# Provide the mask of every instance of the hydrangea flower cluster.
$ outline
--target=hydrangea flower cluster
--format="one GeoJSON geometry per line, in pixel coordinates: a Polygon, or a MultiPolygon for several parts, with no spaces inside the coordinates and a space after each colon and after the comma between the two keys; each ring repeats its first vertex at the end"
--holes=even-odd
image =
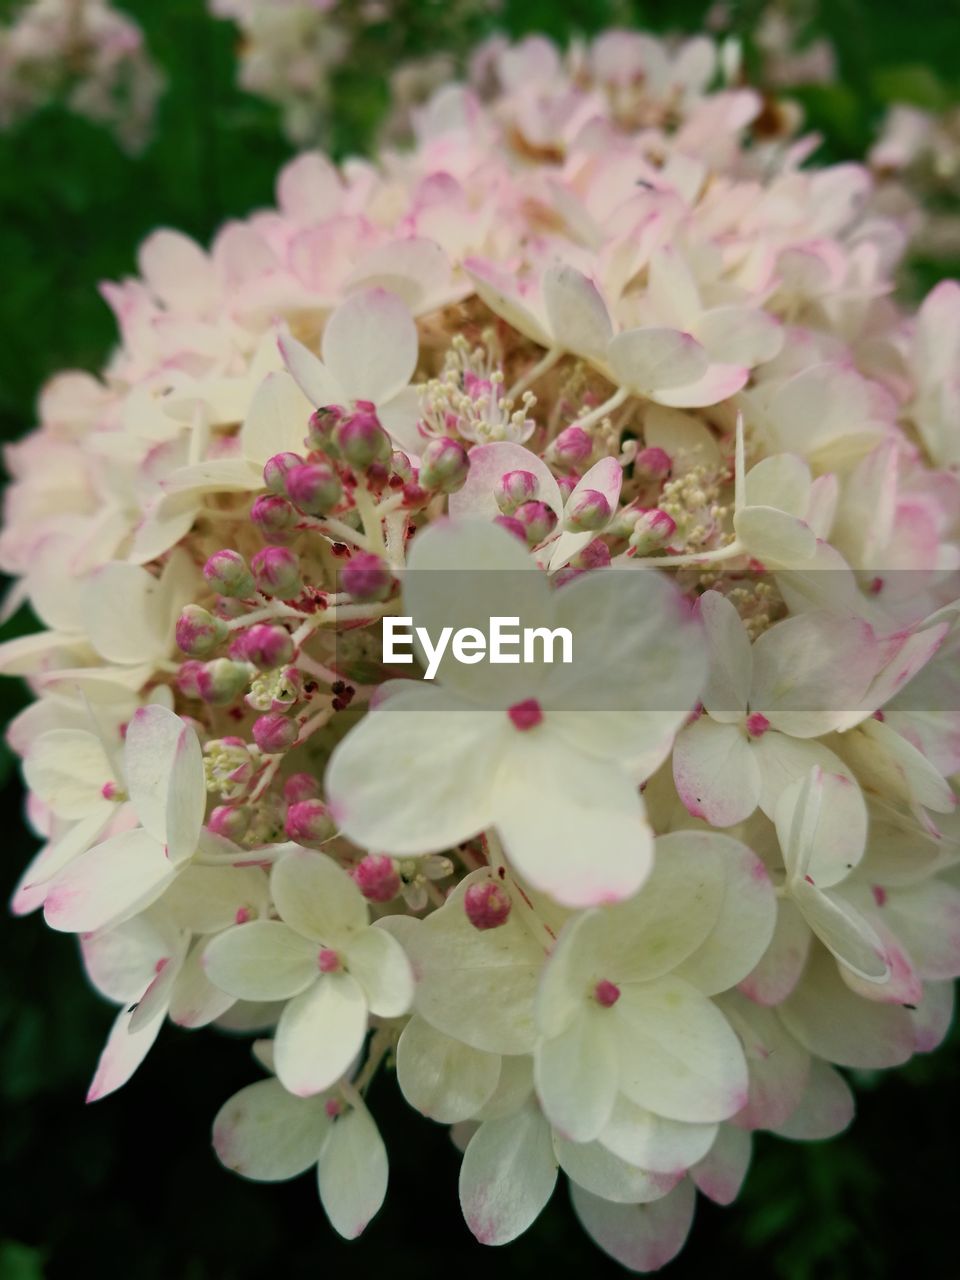
{"type": "Polygon", "coordinates": [[[0,127],[5,128],[54,100],[63,100],[69,110],[111,130],[125,149],[138,152],[150,138],[156,104],[164,88],[164,78],[148,52],[139,24],[105,0],[28,0],[16,10],[12,22],[0,28],[0,127]]]}
{"type": "Polygon", "coordinates": [[[315,1169],[324,1211],[342,1236],[359,1235],[386,1195],[388,1158],[367,1098],[376,1072],[394,1069],[406,1100],[463,1148],[459,1199],[479,1241],[503,1245],[533,1223],[564,1173],[578,1218],[600,1247],[636,1272],[658,1269],[682,1248],[699,1194],[726,1205],[738,1195],[757,1129],[804,1141],[827,1138],[849,1125],[855,1102],[842,1069],[896,1067],[946,1035],[960,962],[958,613],[960,284],[941,283],[913,314],[890,296],[904,233],[871,210],[871,177],[861,166],[805,167],[815,141],[790,135],[753,89],[724,87],[715,44],[612,32],[564,57],[545,39],[485,46],[470,87],[447,85],[416,116],[416,145],[340,167],[306,153],[280,173],[276,207],[223,227],[209,251],[167,229],[141,246],[138,277],[103,286],[121,337],[102,377],[66,371],[43,389],[38,430],[7,452],[11,474],[0,557],[44,629],[0,647],[0,670],[27,678],[36,699],[8,729],[29,786],[28,818],[43,842],[12,903],[77,936],[92,984],[120,1008],[88,1095],[98,1099],[128,1081],[166,1021],[249,1032],[264,1076],[225,1102],[213,1126],[218,1157],[243,1176],[272,1182],[315,1169]],[[382,618],[403,613],[432,633],[497,613],[576,627],[580,665],[541,673],[442,661],[430,682],[383,662],[382,618]]]}

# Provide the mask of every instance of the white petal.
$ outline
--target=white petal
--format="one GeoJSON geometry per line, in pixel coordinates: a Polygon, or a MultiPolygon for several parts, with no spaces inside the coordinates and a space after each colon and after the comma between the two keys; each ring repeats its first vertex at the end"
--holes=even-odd
{"type": "Polygon", "coordinates": [[[377,416],[382,426],[400,449],[414,457],[418,456],[422,451],[427,439],[420,433],[419,426],[422,414],[421,390],[416,385],[403,388],[388,400],[380,402],[377,406],[377,416]]]}
{"type": "MultiPolygon", "coordinates": [[[[489,444],[475,446],[469,453],[469,470],[466,482],[461,489],[449,496],[448,503],[449,514],[460,521],[470,517],[493,519],[500,513],[495,496],[495,489],[502,476],[512,470],[530,471],[538,481],[538,500],[545,502],[559,517],[564,505],[559,486],[551,470],[538,455],[520,444],[508,441],[499,441],[489,444]]],[[[510,563],[509,568],[531,567],[527,556],[525,564],[520,564],[517,556],[517,564],[510,563]]]]}
{"type": "Polygon", "coordinates": [[[556,345],[567,351],[591,358],[602,358],[613,335],[613,329],[604,299],[593,281],[571,266],[560,264],[546,269],[541,282],[543,302],[556,345]]]}
{"type": "Polygon", "coordinates": [[[749,1094],[744,1108],[733,1118],[732,1123],[742,1129],[773,1129],[786,1120],[798,1106],[807,1086],[810,1070],[810,1055],[786,1030],[775,1011],[755,1004],[737,992],[728,992],[716,1001],[739,1036],[743,1046],[749,1069],[749,1094]]]}
{"type": "Polygon", "coordinates": [[[689,333],[667,328],[635,328],[617,335],[610,344],[608,357],[616,379],[622,387],[636,394],[643,395],[696,384],[707,372],[708,358],[704,349],[689,333]]]}
{"type": "Polygon", "coordinates": [[[422,854],[447,848],[477,834],[492,822],[491,782],[501,754],[501,740],[511,726],[504,713],[466,708],[440,688],[418,684],[387,699],[344,737],[332,753],[325,777],[325,788],[332,814],[345,835],[364,847],[396,854],[422,854]]]}
{"type": "MultiPolygon", "coordinates": [[[[282,334],[279,339],[279,346],[289,373],[308,401],[319,408],[336,405],[343,406],[349,397],[332,373],[318,358],[301,343],[288,334],[282,334]]],[[[303,444],[302,439],[296,452],[303,444]]]]}
{"type": "Polygon", "coordinates": [[[717,591],[708,591],[699,598],[698,610],[704,625],[710,661],[707,683],[702,696],[704,708],[715,721],[723,722],[741,718],[747,707],[752,676],[752,653],[748,635],[734,605],[717,591]]]}
{"type": "Polygon", "coordinates": [[[807,1088],[799,1105],[789,1118],[774,1130],[779,1136],[804,1141],[815,1141],[833,1137],[845,1130],[853,1119],[855,1108],[853,1095],[842,1075],[823,1061],[813,1058],[807,1088]]]}
{"type": "Polygon", "coordinates": [[[422,1018],[414,1014],[403,1030],[397,1046],[397,1080],[406,1101],[423,1115],[441,1123],[451,1124],[474,1117],[496,1090],[501,1068],[499,1055],[477,1050],[439,1032],[422,1018]]]}
{"type": "Polygon", "coordinates": [[[775,318],[762,309],[733,306],[721,306],[703,313],[695,325],[696,336],[709,353],[712,362],[753,367],[772,359],[779,353],[784,341],[784,332],[775,318]]]}
{"type": "Polygon", "coordinates": [[[811,561],[817,546],[815,533],[804,520],[768,506],[747,506],[734,515],[734,531],[739,542],[747,553],[765,565],[777,568],[790,568],[804,565],[811,561]]]}
{"type": "Polygon", "coordinates": [[[620,1046],[621,1090],[635,1102],[669,1118],[691,1122],[714,1122],[733,1115],[743,1106],[747,1091],[747,1070],[739,1040],[715,1005],[691,986],[677,978],[666,977],[649,984],[624,987],[614,1009],[620,1046]]]}
{"type": "Polygon", "coordinates": [[[115,1021],[109,1035],[87,1094],[87,1101],[92,1102],[107,1096],[127,1082],[145,1058],[157,1037],[166,1015],[166,1006],[161,1004],[148,1021],[142,1023],[136,1031],[131,1030],[130,1023],[133,1012],[123,1009],[115,1021]]]}
{"type": "Polygon", "coordinates": [[[98,931],[81,939],[81,951],[87,976],[99,992],[109,999],[128,1004],[137,1000],[164,965],[174,954],[177,942],[176,932],[159,909],[143,913],[115,927],[98,931]]]}
{"type": "Polygon", "coordinates": [[[351,295],[330,316],[323,334],[322,351],[324,363],[349,398],[376,402],[388,400],[409,383],[417,363],[418,339],[416,327],[407,307],[396,294],[383,289],[371,289],[351,295]]]}
{"type": "Polygon", "coordinates": [[[334,947],[351,935],[366,929],[369,921],[368,905],[352,878],[327,854],[295,847],[275,862],[270,881],[271,893],[278,912],[285,923],[304,937],[334,947]]]}
{"type": "Polygon", "coordinates": [[[230,995],[247,1000],[283,1000],[303,992],[318,978],[317,947],[281,922],[269,920],[256,920],[227,930],[210,941],[204,953],[204,965],[209,980],[230,995]]]}
{"type": "Polygon", "coordinates": [[[366,1108],[356,1107],[333,1123],[324,1141],[318,1166],[318,1185],[321,1202],[333,1228],[346,1239],[356,1239],[379,1210],[386,1196],[388,1177],[388,1163],[387,1152],[375,1123],[366,1108]]]}
{"type": "Polygon", "coordinates": [[[715,1143],[708,1155],[691,1170],[691,1177],[698,1189],[716,1203],[722,1205],[729,1205],[736,1199],[747,1173],[752,1151],[752,1141],[749,1133],[728,1124],[721,1126],[715,1143]]]}
{"type": "Polygon", "coordinates": [[[562,1169],[573,1182],[590,1193],[616,1203],[634,1205],[653,1202],[668,1194],[677,1184],[682,1176],[682,1171],[666,1174],[657,1174],[631,1165],[612,1153],[598,1142],[573,1142],[555,1135],[554,1148],[562,1169]]]}
{"type": "Polygon", "coordinates": [[[845,775],[828,773],[815,766],[802,781],[790,785],[781,794],[774,815],[785,866],[791,879],[803,881],[807,876],[817,888],[828,888],[844,880],[862,859],[866,845],[867,831],[867,812],[862,793],[845,775]]]}
{"type": "Polygon", "coordinates": [[[651,1203],[631,1205],[616,1204],[592,1195],[575,1183],[571,1184],[571,1197],[576,1214],[587,1233],[603,1251],[630,1270],[642,1273],[659,1270],[680,1252],[691,1228],[695,1204],[695,1192],[692,1182],[685,1179],[666,1196],[651,1203]]]}
{"type": "Polygon", "coordinates": [[[917,885],[902,888],[890,894],[880,912],[906,950],[924,980],[942,980],[956,978],[960,972],[960,890],[935,877],[917,885]]]}
{"type": "Polygon", "coordinates": [[[63,931],[85,933],[125,920],[157,899],[177,873],[161,847],[146,831],[136,830],[117,835],[92,848],[72,861],[52,882],[44,904],[45,919],[52,928],[63,931]]]}
{"type": "Polygon", "coordinates": [[[297,1098],[287,1092],[276,1079],[259,1081],[241,1090],[227,1101],[218,1112],[213,1124],[213,1147],[219,1159],[226,1167],[243,1176],[258,1181],[283,1181],[301,1174],[317,1161],[322,1144],[330,1125],[322,1100],[297,1098]]]}
{"type": "Polygon", "coordinates": [[[240,432],[240,442],[244,457],[262,466],[273,455],[284,452],[300,454],[303,450],[312,405],[290,374],[283,370],[268,374],[255,393],[240,432]]]}
{"type": "Polygon", "coordinates": [[[329,1088],[344,1074],[361,1047],[367,1026],[367,1004],[361,987],[348,973],[324,974],[301,994],[290,1000],[280,1017],[275,1038],[275,1058],[278,1077],[287,1089],[299,1096],[307,1096],[329,1088]]]}
{"type": "Polygon", "coordinates": [[[124,755],[126,779],[131,801],[144,828],[160,843],[166,845],[171,860],[175,863],[195,853],[206,805],[206,793],[202,753],[195,730],[166,708],[152,704],[137,710],[128,726],[124,755]]]}
{"type": "Polygon", "coordinates": [[[461,1167],[459,1185],[461,1206],[467,1226],[481,1243],[493,1245],[508,1243],[524,1232],[533,1222],[550,1199],[557,1177],[557,1163],[553,1152],[549,1125],[535,1106],[529,1105],[515,1116],[482,1124],[468,1145],[461,1167]]]}
{"type": "Polygon", "coordinates": [[[237,923],[238,912],[242,910],[253,916],[265,915],[268,903],[268,880],[263,870],[257,867],[208,866],[192,864],[185,868],[166,892],[160,904],[176,921],[180,927],[197,934],[218,933],[237,923]]]}
{"type": "Polygon", "coordinates": [[[798,517],[806,517],[808,508],[811,484],[811,472],[806,462],[796,454],[781,453],[764,458],[747,473],[745,484],[746,507],[776,508],[784,513],[798,517]]]}
{"type": "Polygon", "coordinates": [[[717,723],[704,714],[680,732],[676,740],[673,758],[673,775],[678,794],[690,813],[720,827],[732,826],[744,820],[754,812],[760,797],[761,777],[752,743],[746,737],[740,725],[717,723]]]}
{"type": "Polygon", "coordinates": [[[750,999],[761,1005],[777,1005],[787,998],[798,982],[803,971],[811,944],[811,932],[799,910],[789,899],[780,899],[776,927],[767,951],[752,972],[740,982],[739,989],[750,999]]]}
{"type": "Polygon", "coordinates": [[[638,1106],[620,1093],[608,1123],[597,1139],[601,1144],[628,1163],[649,1171],[670,1174],[688,1167],[703,1157],[712,1145],[717,1132],[717,1124],[695,1124],[666,1119],[638,1106]]]}
{"type": "Polygon", "coordinates": [[[615,1033],[607,1010],[584,1002],[577,1017],[558,1035],[539,1041],[535,1052],[535,1077],[538,1096],[546,1114],[558,1131],[576,1142],[587,1142],[596,1137],[608,1123],[616,1100],[619,1077],[615,1033]]]}
{"type": "Polygon", "coordinates": [[[235,1002],[234,997],[214,986],[209,980],[204,965],[204,955],[208,940],[199,938],[195,943],[184,960],[177,975],[170,998],[168,1013],[171,1021],[180,1026],[195,1028],[207,1025],[223,1015],[235,1002]]]}
{"type": "Polygon", "coordinates": [[[884,942],[863,916],[837,893],[823,892],[803,881],[791,886],[791,896],[812,930],[838,961],[849,968],[854,974],[871,982],[884,983],[889,979],[891,971],[884,942]]]}
{"type": "Polygon", "coordinates": [[[749,370],[743,366],[735,365],[716,364],[710,366],[704,374],[696,380],[680,386],[657,390],[654,395],[661,405],[683,408],[707,407],[717,404],[734,395],[743,388],[749,377],[749,370]]]}
{"type": "Polygon", "coordinates": [[[34,739],[24,763],[24,776],[28,787],[62,819],[83,819],[101,798],[104,786],[113,780],[113,770],[100,741],[94,734],[76,729],[55,729],[34,739]]]}
{"type": "Polygon", "coordinates": [[[363,930],[344,946],[345,967],[363,988],[371,1013],[389,1018],[399,1017],[408,1012],[413,1001],[414,979],[409,962],[401,944],[385,930],[373,926],[363,930]]]}

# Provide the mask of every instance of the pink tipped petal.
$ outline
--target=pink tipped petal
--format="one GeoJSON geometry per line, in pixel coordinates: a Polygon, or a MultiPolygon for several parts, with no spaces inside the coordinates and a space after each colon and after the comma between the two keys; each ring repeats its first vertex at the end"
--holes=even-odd
{"type": "Polygon", "coordinates": [[[329,1129],[322,1145],[318,1166],[318,1187],[321,1202],[332,1226],[342,1237],[352,1240],[359,1236],[379,1210],[386,1196],[388,1177],[388,1159],[386,1149],[370,1113],[362,1106],[357,1106],[345,1115],[337,1117],[329,1129]]]}
{"type": "Polygon", "coordinates": [[[519,1114],[483,1123],[468,1145],[461,1168],[459,1181],[460,1203],[467,1226],[481,1243],[491,1245],[505,1244],[522,1234],[534,1221],[550,1199],[557,1179],[557,1161],[552,1148],[550,1126],[536,1107],[530,1103],[519,1114]]]}
{"type": "Polygon", "coordinates": [[[577,1217],[588,1234],[602,1250],[631,1271],[646,1273],[659,1270],[674,1258],[682,1248],[692,1225],[696,1197],[693,1183],[685,1179],[666,1196],[651,1203],[630,1205],[618,1204],[602,1199],[571,1182],[571,1197],[577,1217]]]}

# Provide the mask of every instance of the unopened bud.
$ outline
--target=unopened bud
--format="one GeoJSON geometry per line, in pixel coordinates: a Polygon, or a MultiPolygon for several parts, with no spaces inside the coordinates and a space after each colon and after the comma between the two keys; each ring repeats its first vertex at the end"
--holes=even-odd
{"type": "Polygon", "coordinates": [[[539,492],[539,481],[533,472],[522,470],[514,470],[505,473],[498,482],[494,491],[496,502],[503,515],[512,515],[520,504],[536,499],[539,492]]]}
{"type": "Polygon", "coordinates": [[[263,549],[254,556],[251,562],[251,568],[257,589],[265,595],[282,599],[290,599],[300,594],[303,588],[299,570],[299,560],[288,548],[272,546],[263,549]]]}
{"type": "Polygon", "coordinates": [[[387,600],[393,589],[395,580],[384,560],[374,554],[361,552],[354,555],[340,572],[340,588],[359,602],[371,602],[387,600]]]}
{"type": "Polygon", "coordinates": [[[283,790],[284,797],[289,805],[294,805],[303,801],[317,799],[320,794],[320,786],[318,780],[310,774],[303,772],[299,772],[289,776],[285,782],[283,790]]]}
{"type": "Polygon", "coordinates": [[[304,463],[285,474],[287,493],[296,507],[306,514],[316,516],[328,514],[342,498],[342,486],[333,468],[322,462],[304,463]]]}
{"type": "Polygon", "coordinates": [[[411,482],[415,477],[415,470],[408,456],[400,451],[395,451],[391,454],[390,465],[392,475],[405,484],[411,482]]]}
{"type": "Polygon", "coordinates": [[[308,799],[289,806],[285,821],[285,832],[288,838],[298,844],[308,847],[318,847],[334,835],[336,827],[324,804],[316,799],[308,799]]]}
{"type": "Polygon", "coordinates": [[[253,580],[243,556],[231,549],[222,549],[210,556],[203,568],[203,575],[210,587],[224,597],[248,598],[254,594],[255,588],[253,580]]]}
{"type": "Polygon", "coordinates": [[[549,447],[549,458],[558,465],[571,470],[581,470],[593,453],[593,441],[584,429],[574,425],[562,430],[549,447]]]}
{"type": "Polygon", "coordinates": [[[191,657],[202,657],[212,652],[225,640],[228,634],[228,629],[225,623],[205,609],[192,603],[183,609],[176,624],[175,633],[176,642],[181,651],[191,657]]]}
{"type": "Polygon", "coordinates": [[[638,555],[646,555],[668,545],[676,531],[676,523],[671,516],[657,508],[642,510],[629,539],[630,545],[638,555]]]}
{"type": "Polygon", "coordinates": [[[250,517],[264,541],[274,544],[280,544],[291,540],[298,520],[297,512],[288,500],[276,495],[265,495],[256,499],[252,506],[250,517]]]}
{"type": "Polygon", "coordinates": [[[572,567],[585,570],[608,567],[611,562],[611,553],[608,545],[601,538],[595,538],[589,544],[573,557],[570,563],[572,567]]]}
{"type": "Polygon", "coordinates": [[[256,624],[243,634],[239,642],[239,653],[260,670],[271,670],[289,663],[292,659],[294,652],[293,641],[288,631],[280,625],[256,624]]]}
{"type": "Polygon", "coordinates": [[[278,754],[290,748],[297,739],[299,730],[296,722],[279,712],[270,712],[257,718],[252,727],[252,737],[263,754],[278,754]]]}
{"type": "Polygon", "coordinates": [[[493,881],[483,881],[472,885],[467,889],[464,899],[465,912],[471,924],[478,930],[487,930],[499,927],[505,924],[511,912],[512,905],[510,897],[504,888],[493,881]]]}
{"type": "Polygon", "coordinates": [[[249,665],[226,658],[219,658],[203,664],[196,673],[196,685],[198,696],[209,705],[224,706],[233,702],[248,686],[252,673],[249,665]]]}
{"type": "Polygon", "coordinates": [[[297,454],[290,452],[284,452],[275,455],[268,459],[264,466],[263,475],[265,485],[275,495],[286,496],[286,476],[289,471],[303,464],[303,459],[297,454]]]}
{"type": "Polygon", "coordinates": [[[396,864],[392,858],[381,854],[367,854],[352,871],[352,876],[364,897],[373,902],[387,902],[399,895],[402,885],[401,878],[396,864]]]}
{"type": "Polygon", "coordinates": [[[337,406],[326,406],[316,410],[309,419],[307,435],[304,442],[309,450],[316,451],[329,452],[334,440],[335,430],[343,416],[343,410],[337,406]]]}
{"type": "Polygon", "coordinates": [[[215,807],[207,824],[208,829],[215,834],[220,835],[230,840],[235,841],[242,839],[248,830],[251,822],[251,813],[249,809],[240,806],[230,805],[224,805],[215,807]]]}
{"type": "Polygon", "coordinates": [[[517,508],[513,518],[522,525],[528,546],[537,546],[543,542],[555,528],[558,518],[552,508],[540,501],[530,501],[517,508]]]}
{"type": "Polygon", "coordinates": [[[662,448],[655,446],[648,446],[639,451],[636,455],[633,462],[633,474],[636,479],[651,481],[659,481],[664,479],[669,475],[672,468],[672,459],[662,448]]]}
{"type": "Polygon", "coordinates": [[[335,435],[336,442],[344,459],[355,469],[362,470],[377,461],[387,462],[392,451],[389,437],[379,422],[373,405],[366,402],[357,402],[356,410],[337,425],[335,435]]]}
{"type": "Polygon", "coordinates": [[[587,489],[582,491],[569,505],[564,514],[564,524],[566,529],[572,532],[594,532],[603,528],[608,524],[611,514],[611,506],[605,495],[597,490],[587,489]]]}
{"type": "Polygon", "coordinates": [[[466,449],[458,442],[449,437],[442,437],[431,440],[424,448],[421,457],[419,476],[420,482],[426,488],[444,493],[452,493],[462,488],[467,479],[470,464],[466,449]]]}

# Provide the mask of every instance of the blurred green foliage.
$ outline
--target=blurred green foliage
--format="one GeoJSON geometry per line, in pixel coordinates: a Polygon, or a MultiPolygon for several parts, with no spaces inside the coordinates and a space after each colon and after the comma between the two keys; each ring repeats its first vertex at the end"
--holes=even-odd
{"type": "MultiPolygon", "coordinates": [[[[258,1074],[243,1047],[210,1033],[195,1036],[169,1029],[131,1086],[88,1110],[81,1101],[112,1014],[84,984],[72,941],[31,918],[0,930],[0,1098],[4,1110],[0,1134],[0,1280],[94,1276],[138,1280],[253,1280],[278,1272],[291,1279],[388,1269],[396,1280],[429,1276],[451,1267],[493,1265],[505,1277],[624,1274],[595,1251],[575,1224],[562,1191],[528,1235],[492,1258],[467,1234],[456,1203],[457,1156],[444,1131],[407,1111],[389,1078],[377,1083],[371,1100],[391,1152],[391,1193],[386,1208],[360,1243],[347,1247],[326,1226],[309,1176],[285,1188],[250,1185],[219,1169],[209,1147],[209,1125],[222,1100],[258,1074]]],[[[274,174],[291,150],[279,134],[277,110],[235,89],[234,29],[206,18],[202,0],[126,0],[169,78],[154,142],[141,157],[129,158],[104,131],[52,107],[0,139],[0,439],[15,438],[31,425],[33,400],[42,381],[60,367],[98,368],[113,343],[113,322],[95,284],[134,272],[136,245],[155,225],[173,225],[205,241],[223,220],[271,202],[274,174]]],[[[760,1138],[753,1171],[735,1208],[722,1211],[701,1203],[692,1240],[670,1275],[784,1280],[947,1280],[960,1273],[955,1254],[960,1047],[957,1035],[939,1054],[859,1088],[860,1114],[850,1134],[820,1147],[760,1138]]],[[[839,50],[839,82],[800,91],[809,126],[824,133],[824,159],[861,158],[889,100],[937,108],[959,99],[960,9],[955,0],[824,0],[809,36],[826,34],[839,50]]],[[[412,0],[404,28],[372,28],[366,55],[338,74],[329,146],[338,156],[364,150],[387,101],[384,72],[400,47],[411,57],[478,33],[453,31],[439,0],[412,0]]],[[[536,29],[561,39],[616,23],[662,30],[697,31],[708,6],[700,0],[504,0],[497,25],[516,36],[536,29]]],[[[3,879],[8,894],[36,843],[20,820],[21,793],[8,756],[1,777],[7,833],[3,879]]],[[[732,28],[749,44],[763,6],[759,0],[728,4],[732,28]]],[[[0,684],[0,714],[8,718],[24,698],[14,682],[0,684]]],[[[21,615],[2,635],[30,625],[21,615]]]]}

